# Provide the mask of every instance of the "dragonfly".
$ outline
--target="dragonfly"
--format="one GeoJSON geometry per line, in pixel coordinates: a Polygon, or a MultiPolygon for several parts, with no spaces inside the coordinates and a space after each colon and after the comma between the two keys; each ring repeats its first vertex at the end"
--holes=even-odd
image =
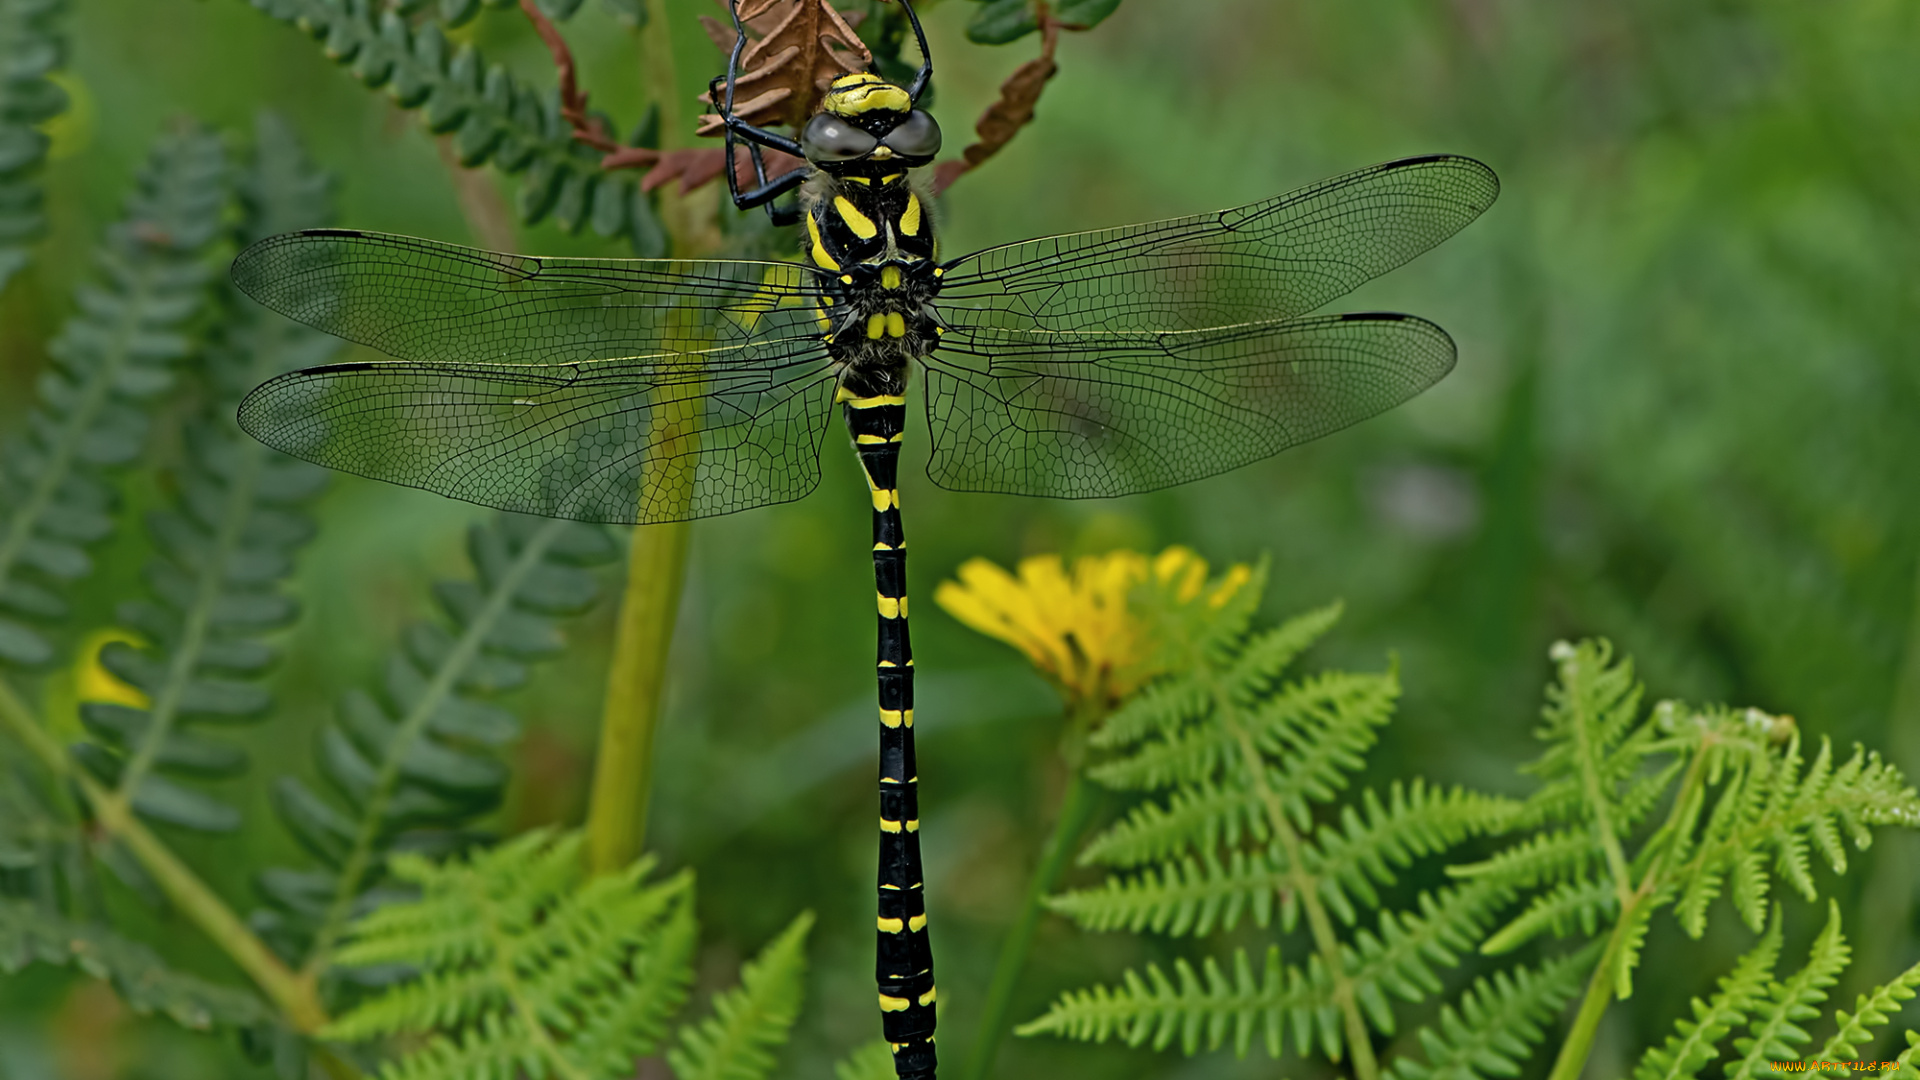
{"type": "Polygon", "coordinates": [[[814,115],[792,136],[748,123],[733,108],[746,32],[734,1],[736,41],[717,101],[728,148],[749,147],[751,181],[726,168],[733,203],[799,226],[800,260],[556,258],[483,251],[412,237],[328,228],[270,237],[239,254],[231,273],[239,288],[274,311],[391,357],[295,371],[261,384],[239,406],[239,425],[267,445],[321,465],[508,511],[597,522],[648,524],[694,520],[800,499],[819,485],[821,452],[835,412],[842,414],[870,494],[878,624],[879,824],[875,969],[883,1029],[899,1078],[933,1080],[936,996],[921,857],[906,554],[897,481],[910,391],[916,382],[931,438],[926,472],[941,489],[1061,498],[1111,498],[1155,490],[1228,471],[1339,430],[1413,398],[1452,370],[1457,348],[1440,326],[1412,315],[1375,312],[1315,315],[1315,310],[1442,242],[1491,206],[1500,186],[1491,168],[1466,156],[1432,155],[1389,161],[1235,209],[1011,243],[943,260],[925,176],[942,143],[938,122],[917,104],[932,78],[932,56],[911,2],[901,0],[923,59],[907,86],[859,72],[832,81],[814,115]],[[769,178],[762,148],[804,159],[803,167],[769,178]]]}

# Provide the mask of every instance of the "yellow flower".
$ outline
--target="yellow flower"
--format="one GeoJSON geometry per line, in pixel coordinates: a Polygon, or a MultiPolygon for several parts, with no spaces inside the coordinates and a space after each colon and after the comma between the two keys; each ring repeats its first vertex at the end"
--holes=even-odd
{"type": "Polygon", "coordinates": [[[151,704],[146,695],[108,671],[100,660],[100,652],[110,643],[121,642],[137,646],[145,644],[139,637],[123,629],[110,627],[96,630],[85,638],[78,651],[78,659],[73,671],[75,698],[79,703],[96,702],[117,704],[146,709],[151,704]]]}
{"type": "Polygon", "coordinates": [[[1059,555],[1043,555],[1022,560],[1015,575],[983,558],[970,560],[959,568],[957,581],[942,582],[934,599],[953,616],[979,632],[1004,641],[1025,653],[1041,672],[1061,687],[1072,703],[1113,704],[1159,673],[1155,609],[1182,609],[1200,600],[1212,608],[1222,607],[1252,576],[1246,564],[1235,564],[1209,588],[1206,561],[1186,547],[1172,546],[1156,556],[1125,550],[1076,559],[1070,573],[1059,555]],[[1143,586],[1155,594],[1152,606],[1133,603],[1143,586]]]}

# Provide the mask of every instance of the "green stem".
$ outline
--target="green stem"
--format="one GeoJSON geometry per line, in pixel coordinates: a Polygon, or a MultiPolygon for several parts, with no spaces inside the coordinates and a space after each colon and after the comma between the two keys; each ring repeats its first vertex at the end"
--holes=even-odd
{"type": "Polygon", "coordinates": [[[5,681],[0,679],[0,724],[28,747],[48,769],[80,790],[101,830],[125,845],[174,905],[248,975],[297,1031],[310,1034],[329,1022],[314,981],[292,972],[235,914],[230,907],[136,817],[128,801],[109,791],[82,770],[73,769],[63,749],[45,730],[28,707],[5,681]]]}
{"type": "Polygon", "coordinates": [[[1063,798],[1055,826],[1043,848],[1020,911],[1001,946],[972,1053],[961,1072],[961,1080],[982,1080],[990,1074],[997,1050],[1010,1028],[1009,1019],[1014,996],[1040,921],[1046,895],[1054,889],[1081,834],[1099,802],[1099,792],[1076,765],[1063,798]]]}
{"type": "MultiPolygon", "coordinates": [[[[1634,911],[1632,907],[1625,907],[1617,920],[1601,958],[1591,977],[1579,1010],[1556,1059],[1548,1080],[1577,1080],[1584,1068],[1606,1008],[1612,1002],[1616,983],[1614,969],[1618,961],[1619,950],[1623,947],[1634,911]]],[[[1636,906],[1640,899],[1636,893],[1634,901],[1636,906]]]]}
{"type": "MultiPolygon", "coordinates": [[[[660,718],[668,657],[685,577],[690,525],[684,522],[638,526],[631,537],[626,583],[610,663],[586,826],[586,857],[590,874],[614,873],[631,864],[644,848],[652,775],[654,738],[660,718]]],[[[647,22],[639,30],[642,75],[648,96],[659,106],[661,146],[677,146],[682,129],[670,23],[665,5],[649,5],[647,22]]],[[[662,220],[675,257],[707,254],[719,242],[712,212],[700,223],[688,202],[669,187],[659,193],[662,220]]],[[[689,416],[658,416],[664,424],[691,423],[689,416]]]]}
{"type": "Polygon", "coordinates": [[[1600,1023],[1619,986],[1618,957],[1640,905],[1663,893],[1663,884],[1675,875],[1671,865],[1677,853],[1683,853],[1700,806],[1700,789],[1706,784],[1706,763],[1714,744],[1711,736],[1695,748],[1666,819],[1647,840],[1647,848],[1662,845],[1650,859],[1637,887],[1622,895],[1620,911],[1569,1033],[1557,1056],[1548,1080],[1577,1080],[1586,1063],[1600,1023]]]}
{"type": "Polygon", "coordinates": [[[689,526],[681,523],[637,527],[632,533],[626,585],[610,668],[586,828],[588,870],[595,875],[616,872],[631,864],[643,849],[652,774],[654,735],[658,725],[667,660],[685,574],[689,526]]]}

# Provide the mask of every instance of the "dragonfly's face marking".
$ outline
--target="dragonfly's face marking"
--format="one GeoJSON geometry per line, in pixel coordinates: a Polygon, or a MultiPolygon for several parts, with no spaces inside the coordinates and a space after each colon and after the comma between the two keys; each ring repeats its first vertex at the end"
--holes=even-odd
{"type": "Polygon", "coordinates": [[[858,117],[877,112],[904,114],[912,108],[912,100],[907,91],[871,73],[862,72],[842,76],[834,80],[823,99],[821,108],[826,112],[846,118],[858,117]]]}

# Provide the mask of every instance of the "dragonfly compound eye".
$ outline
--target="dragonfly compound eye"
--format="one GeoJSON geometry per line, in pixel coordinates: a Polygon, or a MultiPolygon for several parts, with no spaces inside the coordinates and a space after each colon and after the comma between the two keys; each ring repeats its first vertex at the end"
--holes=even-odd
{"type": "Polygon", "coordinates": [[[874,136],[844,118],[823,112],[814,117],[803,130],[800,141],[803,152],[810,162],[827,163],[850,161],[871,153],[879,145],[874,136]]]}
{"type": "Polygon", "coordinates": [[[881,142],[903,157],[914,158],[930,158],[937,154],[941,146],[942,138],[939,126],[929,113],[916,109],[884,136],[881,142]]]}

